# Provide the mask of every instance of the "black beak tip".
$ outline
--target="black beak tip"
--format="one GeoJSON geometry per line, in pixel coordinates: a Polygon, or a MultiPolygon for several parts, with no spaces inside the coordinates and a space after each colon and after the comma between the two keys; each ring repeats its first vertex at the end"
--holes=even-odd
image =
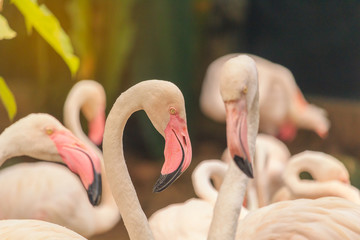
{"type": "Polygon", "coordinates": [[[153,188],[153,192],[160,192],[164,190],[169,186],[181,175],[181,171],[179,170],[177,170],[169,174],[164,174],[166,175],[161,174],[154,186],[153,188]]]}
{"type": "Polygon", "coordinates": [[[94,180],[90,186],[89,184],[89,187],[87,191],[89,200],[92,205],[95,206],[99,205],[101,200],[102,188],[102,184],[101,175],[97,173],[96,173],[94,177],[94,180]]]}
{"type": "Polygon", "coordinates": [[[254,178],[253,173],[253,169],[251,163],[247,160],[239,156],[235,155],[234,158],[234,160],[237,166],[250,178],[254,178]]]}

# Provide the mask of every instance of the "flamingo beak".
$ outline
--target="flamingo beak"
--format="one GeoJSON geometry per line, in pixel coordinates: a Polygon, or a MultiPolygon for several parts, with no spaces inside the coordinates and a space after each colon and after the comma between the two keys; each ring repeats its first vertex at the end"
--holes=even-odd
{"type": "Polygon", "coordinates": [[[89,131],[88,135],[91,141],[97,145],[100,145],[102,141],[105,127],[105,109],[103,108],[99,108],[99,110],[95,116],[89,123],[88,127],[89,131]]]}
{"type": "Polygon", "coordinates": [[[50,138],[54,142],[59,153],[64,162],[69,169],[80,177],[80,179],[88,194],[89,200],[93,206],[99,205],[101,198],[102,188],[101,175],[100,171],[101,167],[100,160],[98,156],[94,152],[90,150],[83,144],[69,131],[58,131],[51,133],[50,138]]]}
{"type": "Polygon", "coordinates": [[[165,147],[164,151],[165,161],[161,171],[161,174],[155,185],[153,189],[154,192],[160,192],[167,188],[170,185],[187,169],[191,162],[192,155],[192,151],[191,144],[185,121],[177,115],[170,115],[170,120],[165,130],[165,147]]]}
{"type": "Polygon", "coordinates": [[[247,130],[247,110],[245,98],[240,99],[235,101],[229,101],[225,102],[226,114],[226,122],[227,142],[228,148],[231,156],[234,160],[236,164],[248,177],[253,178],[253,174],[252,161],[249,152],[247,130]]]}

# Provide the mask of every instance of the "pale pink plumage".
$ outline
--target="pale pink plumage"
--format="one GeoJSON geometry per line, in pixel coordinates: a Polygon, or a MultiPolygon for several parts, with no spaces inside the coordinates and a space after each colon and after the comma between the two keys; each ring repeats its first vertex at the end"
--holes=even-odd
{"type": "MultiPolygon", "coordinates": [[[[194,190],[199,198],[193,198],[189,199],[183,203],[172,204],[157,211],[149,218],[149,223],[156,240],[165,240],[169,239],[180,240],[189,240],[193,239],[202,240],[206,240],[213,215],[214,206],[217,196],[217,191],[211,182],[212,179],[221,178],[225,175],[228,165],[225,163],[218,160],[205,160],[200,162],[193,172],[192,179],[194,190]]],[[[240,215],[240,219],[244,218],[247,214],[247,210],[243,208],[240,215]]]]}
{"type": "MultiPolygon", "coordinates": [[[[259,130],[265,133],[277,136],[285,140],[290,140],[295,137],[297,128],[302,128],[312,130],[322,137],[326,137],[330,124],[326,116],[326,111],[314,105],[307,103],[295,81],[294,77],[288,69],[280,65],[254,55],[248,55],[255,60],[258,71],[259,79],[259,101],[260,121],[259,130]]],[[[213,61],[208,68],[202,86],[200,98],[200,105],[201,109],[205,115],[219,122],[225,122],[225,110],[223,102],[220,95],[220,84],[219,82],[220,70],[224,63],[231,58],[240,54],[228,54],[213,61]]]]}
{"type": "MultiPolygon", "coordinates": [[[[137,84],[121,94],[113,106],[107,118],[105,127],[103,147],[105,166],[112,192],[121,214],[130,239],[142,240],[149,240],[154,239],[153,235],[146,217],[141,207],[127,169],[123,151],[122,138],[124,129],[126,122],[133,112],[140,110],[144,110],[154,126],[165,138],[165,151],[164,149],[165,162],[162,171],[166,171],[173,168],[176,163],[179,174],[185,170],[191,161],[191,145],[187,131],[184,101],[181,91],[173,84],[169,82],[157,80],[149,80],[137,84]]],[[[167,175],[172,176],[171,182],[175,180],[178,175],[167,175]]],[[[160,179],[165,179],[166,175],[161,175],[160,179]]]]}
{"type": "MultiPolygon", "coordinates": [[[[174,145],[167,151],[177,151],[181,149],[189,155],[183,155],[183,159],[168,158],[164,161],[177,161],[181,172],[185,170],[191,160],[191,144],[188,137],[184,101],[181,91],[173,84],[169,82],[157,80],[149,80],[138,84],[121,94],[112,108],[106,121],[106,125],[104,135],[104,159],[112,192],[118,206],[131,239],[141,239],[148,240],[153,239],[152,234],[145,215],[142,210],[128,172],[123,154],[122,143],[122,136],[126,121],[133,112],[141,109],[145,110],[156,129],[163,135],[168,125],[172,125],[172,132],[183,139],[177,143],[178,148],[174,145]],[[170,115],[175,115],[182,121],[178,122],[170,121],[170,115]],[[170,108],[175,108],[177,112],[169,111],[170,108]],[[153,99],[145,98],[150,96],[153,99]]],[[[0,221],[0,233],[6,240],[6,236],[11,236],[11,240],[23,239],[23,234],[18,237],[16,228],[21,228],[26,229],[27,236],[31,236],[31,239],[59,239],[63,236],[67,239],[73,239],[63,233],[64,229],[61,227],[47,223],[32,220],[30,221],[16,222],[12,221],[0,221]],[[14,227],[18,222],[20,225],[14,227]],[[37,227],[40,223],[41,227],[37,227]]],[[[171,179],[170,183],[176,179],[171,179]]],[[[81,237],[77,239],[85,239],[81,237]]]]}
{"type": "MultiPolygon", "coordinates": [[[[75,231],[83,236],[88,237],[108,231],[119,221],[120,217],[117,207],[113,199],[108,185],[106,175],[102,173],[102,200],[98,207],[93,207],[88,200],[87,194],[78,178],[63,166],[45,162],[38,163],[23,163],[4,170],[0,175],[0,193],[2,196],[6,195],[9,197],[0,200],[0,218],[5,219],[38,219],[58,224],[66,227],[75,231]],[[3,184],[6,182],[12,184],[3,184]]],[[[105,110],[105,94],[101,85],[95,81],[85,80],[77,83],[69,93],[64,108],[64,121],[69,129],[95,152],[103,162],[101,151],[92,143],[82,131],[79,118],[80,109],[83,109],[85,117],[90,120],[96,118],[95,114],[99,114],[99,109],[105,110]]],[[[101,134],[103,133],[104,123],[100,130],[101,134]]],[[[100,114],[105,115],[104,111],[100,114]]]]}
{"type": "MultiPolygon", "coordinates": [[[[90,206],[89,200],[82,184],[76,176],[63,166],[52,163],[39,162],[37,163],[22,163],[3,169],[0,173],[0,194],[5,197],[0,198],[0,215],[2,219],[17,218],[32,218],[43,219],[60,217],[59,223],[65,225],[74,220],[76,226],[81,223],[76,222],[77,212],[76,210],[87,206],[78,205],[74,199],[79,199],[83,198],[90,206]],[[61,218],[65,212],[69,214],[70,211],[74,218],[67,219],[61,218]],[[69,185],[59,189],[55,187],[61,182],[69,185]],[[62,204],[70,206],[66,210],[61,209],[62,204]],[[62,179],[58,176],[67,176],[67,178],[62,179]],[[69,195],[75,198],[68,198],[69,195]]],[[[31,114],[7,128],[0,136],[1,147],[0,152],[0,164],[12,157],[22,155],[27,155],[44,160],[58,162],[62,162],[64,157],[57,146],[51,136],[56,133],[60,134],[66,133],[68,138],[61,137],[65,148],[69,148],[79,149],[79,153],[84,154],[84,163],[90,161],[89,156],[96,156],[96,153],[90,153],[86,147],[79,141],[64,127],[54,118],[46,114],[31,114]],[[66,142],[67,139],[72,142],[66,142]]],[[[74,233],[69,230],[59,226],[40,221],[22,220],[24,221],[2,220],[0,223],[0,233],[1,239],[22,239],[25,235],[31,239],[59,239],[66,235],[71,239],[85,239],[74,233]],[[36,232],[43,229],[47,232],[36,232]],[[13,233],[13,228],[19,228],[13,233]]],[[[100,162],[95,162],[94,165],[100,164],[100,162]]]]}
{"type": "Polygon", "coordinates": [[[360,218],[360,206],[345,199],[334,197],[325,197],[314,200],[308,199],[300,199],[280,202],[266,206],[248,214],[246,218],[239,222],[240,227],[236,230],[236,239],[247,240],[267,240],[271,239],[276,240],[290,239],[313,240],[337,240],[341,239],[356,240],[360,238],[360,228],[359,224],[360,218]]]}
{"type": "MultiPolygon", "coordinates": [[[[303,239],[360,239],[360,206],[342,198],[333,197],[329,197],[312,200],[306,200],[304,199],[275,203],[251,212],[238,224],[238,216],[242,206],[242,200],[245,194],[248,177],[231,161],[223,183],[220,189],[217,201],[215,205],[214,214],[209,233],[208,239],[213,240],[220,239],[224,240],[237,239],[261,240],[262,239],[303,239]]],[[[255,145],[255,137],[257,133],[256,118],[251,126],[251,120],[249,119],[248,137],[250,146],[255,145]]],[[[256,112],[258,107],[256,100],[251,100],[253,96],[246,96],[247,103],[253,108],[247,109],[249,114],[253,111],[256,112]]],[[[239,68],[248,66],[240,61],[240,57],[245,60],[246,59],[240,55],[236,64],[227,64],[227,67],[234,67],[239,68]]],[[[255,74],[248,85],[248,89],[252,88],[256,88],[257,80],[255,74]]],[[[222,80],[224,85],[227,78],[223,76],[222,80]]],[[[254,146],[249,154],[254,155],[254,146]]],[[[224,90],[221,95],[227,97],[224,90]]],[[[235,63],[237,60],[229,60],[235,63]]],[[[225,68],[222,73],[226,74],[225,68]]],[[[225,100],[236,100],[228,98],[225,100]]],[[[259,116],[255,114],[255,118],[259,116]]]]}
{"type": "Polygon", "coordinates": [[[273,201],[279,201],[303,198],[307,198],[314,199],[327,196],[335,196],[344,198],[355,203],[360,204],[360,194],[358,189],[350,185],[349,173],[343,164],[335,158],[327,154],[320,152],[306,151],[291,157],[282,176],[284,181],[284,185],[274,196],[273,201]],[[300,179],[300,172],[306,172],[310,173],[314,180],[300,179]]]}
{"type": "MultiPolygon", "coordinates": [[[[255,178],[250,180],[248,185],[246,199],[246,205],[250,211],[267,205],[271,203],[271,200],[276,192],[283,186],[282,174],[286,166],[291,155],[285,144],[273,136],[264,134],[258,134],[256,140],[256,146],[254,172],[255,178]]],[[[232,160],[227,149],[226,149],[223,154],[221,159],[228,163],[232,160]]]]}
{"type": "Polygon", "coordinates": [[[0,220],[0,239],[9,240],[25,240],[29,239],[34,240],[86,240],[85,238],[78,234],[64,227],[55,224],[42,221],[32,220],[0,220]]]}

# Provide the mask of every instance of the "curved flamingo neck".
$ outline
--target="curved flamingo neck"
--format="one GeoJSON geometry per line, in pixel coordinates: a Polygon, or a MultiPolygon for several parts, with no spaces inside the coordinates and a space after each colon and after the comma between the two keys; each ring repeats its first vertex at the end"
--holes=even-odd
{"type": "Polygon", "coordinates": [[[129,90],[121,94],[114,104],[107,118],[104,132],[103,145],[104,158],[106,170],[113,195],[121,214],[126,228],[131,239],[141,239],[145,240],[154,239],[145,214],[142,209],[128,171],[123,152],[123,132],[126,122],[133,112],[141,109],[139,101],[140,96],[135,94],[130,88],[129,90]]]}
{"type": "Polygon", "coordinates": [[[13,157],[22,155],[19,150],[18,152],[16,149],[15,144],[13,144],[13,136],[11,129],[10,130],[11,127],[7,128],[7,130],[6,128],[0,136],[0,147],[1,145],[0,152],[0,166],[2,166],[6,161],[7,160],[13,157]]]}
{"type": "Polygon", "coordinates": [[[223,182],[220,189],[216,203],[214,209],[214,213],[209,232],[208,238],[209,240],[224,239],[235,239],[236,229],[237,229],[238,221],[244,198],[248,181],[248,177],[235,165],[234,161],[231,161],[223,182]]]}
{"type": "Polygon", "coordinates": [[[90,97],[88,92],[83,89],[79,88],[75,91],[71,91],[68,96],[65,102],[63,115],[64,121],[64,125],[76,136],[87,145],[92,147],[92,149],[96,152],[99,157],[102,153],[93,143],[84,132],[81,126],[80,118],[80,114],[81,108],[87,101],[90,97]]]}
{"type": "Polygon", "coordinates": [[[268,166],[268,150],[266,145],[264,145],[258,144],[257,146],[256,144],[255,165],[255,173],[254,186],[256,190],[257,195],[255,200],[257,205],[261,207],[266,205],[269,201],[268,196],[268,184],[267,180],[269,179],[268,176],[268,172],[264,171],[268,166]]]}
{"type": "Polygon", "coordinates": [[[215,189],[210,180],[214,179],[216,183],[216,179],[213,178],[219,178],[217,181],[220,183],[224,177],[225,173],[227,169],[227,164],[224,163],[218,160],[207,160],[199,164],[196,169],[193,171],[192,178],[193,187],[195,192],[198,197],[214,205],[216,201],[218,194],[217,190],[215,189]]]}
{"type": "Polygon", "coordinates": [[[99,148],[92,142],[84,132],[81,126],[80,119],[80,114],[81,108],[87,101],[90,97],[91,92],[86,91],[86,88],[77,88],[77,91],[72,91],[69,95],[64,105],[64,120],[65,126],[73,132],[76,137],[77,137],[94,151],[99,157],[101,162],[102,180],[102,198],[100,204],[93,209],[97,217],[95,217],[96,225],[96,229],[94,234],[104,232],[108,230],[114,226],[120,218],[120,214],[118,213],[118,209],[112,195],[104,165],[103,154],[99,148]]]}
{"type": "Polygon", "coordinates": [[[359,203],[360,199],[359,191],[353,187],[336,180],[325,181],[323,182],[317,181],[320,169],[323,167],[324,161],[319,161],[316,159],[306,158],[304,159],[297,159],[292,162],[290,161],[289,165],[284,173],[284,182],[286,186],[291,193],[295,198],[308,198],[313,199],[322,197],[327,196],[335,196],[345,198],[352,201],[359,203]],[[300,179],[300,173],[305,171],[309,172],[315,180],[306,180],[300,179]]]}

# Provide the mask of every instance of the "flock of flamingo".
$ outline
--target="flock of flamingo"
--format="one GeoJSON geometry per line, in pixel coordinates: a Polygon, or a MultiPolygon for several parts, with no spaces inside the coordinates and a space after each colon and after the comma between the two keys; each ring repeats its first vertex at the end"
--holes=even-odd
{"type": "Polygon", "coordinates": [[[89,80],[79,81],[70,91],[64,105],[64,126],[52,116],[42,113],[28,115],[6,128],[0,136],[0,165],[16,156],[26,155],[44,161],[15,164],[0,170],[0,239],[12,240],[35,239],[85,239],[108,231],[122,220],[131,239],[219,240],[246,239],[252,240],[273,239],[360,239],[360,194],[358,189],[351,185],[348,171],[340,161],[329,155],[321,152],[307,151],[292,156],[282,140],[292,140],[296,135],[297,127],[313,130],[322,138],[327,135],[330,124],[324,110],[307,102],[299,89],[291,72],[283,66],[250,54],[229,54],[216,60],[209,66],[204,80],[200,98],[200,105],[203,113],[213,120],[226,123],[227,148],[220,159],[202,160],[192,173],[193,188],[197,196],[182,203],[173,204],[157,211],[148,219],[142,209],[128,171],[123,150],[122,136],[128,118],[136,111],[144,110],[157,131],[165,138],[164,156],[165,160],[158,179],[153,190],[160,193],[181,176],[191,163],[192,151],[187,125],[184,99],[180,90],[171,82],[159,80],[149,80],[138,83],[119,95],[106,118],[105,113],[105,91],[99,83],[89,80]],[[83,132],[80,121],[80,111],[88,122],[88,136],[83,132]],[[301,179],[300,172],[309,172],[314,180],[301,179]],[[103,152],[95,146],[103,141],[103,152]]]}

